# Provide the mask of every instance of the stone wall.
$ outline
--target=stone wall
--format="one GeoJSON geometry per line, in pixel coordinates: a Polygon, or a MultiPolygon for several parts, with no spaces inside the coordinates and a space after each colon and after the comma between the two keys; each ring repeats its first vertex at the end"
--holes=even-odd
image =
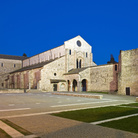
{"type": "Polygon", "coordinates": [[[118,85],[119,89],[118,87],[118,93],[121,94],[126,95],[126,90],[129,89],[130,89],[130,95],[138,95],[138,49],[132,49],[134,50],[121,51],[120,53],[120,57],[119,66],[121,66],[121,68],[119,72],[118,85]]]}
{"type": "Polygon", "coordinates": [[[52,49],[39,54],[33,56],[29,58],[24,60],[23,63],[23,67],[25,67],[31,65],[40,63],[46,61],[60,57],[65,55],[65,50],[64,45],[57,47],[52,49]]]}
{"type": "MultiPolygon", "coordinates": [[[[51,80],[65,80],[65,78],[63,74],[65,73],[65,56],[64,56],[60,58],[59,58],[56,60],[44,66],[42,70],[41,71],[41,82],[40,86],[41,90],[46,91],[53,91],[53,84],[55,83],[51,83],[51,80]]],[[[67,91],[67,87],[66,84],[67,86],[66,82],[60,82],[56,83],[57,85],[57,91],[67,91]],[[64,85],[65,87],[62,86],[64,85]]]]}
{"type": "Polygon", "coordinates": [[[106,92],[112,91],[116,91],[117,89],[117,71],[115,72],[114,70],[115,64],[110,64],[108,65],[109,64],[105,65],[92,67],[90,69],[90,73],[89,88],[88,90],[91,91],[108,91],[106,92]]]}
{"type": "Polygon", "coordinates": [[[90,66],[95,65],[93,62],[93,60],[92,47],[83,39],[79,36],[76,37],[70,40],[64,42],[65,48],[65,50],[66,54],[65,52],[66,58],[65,56],[66,64],[66,72],[67,72],[72,69],[77,68],[77,59],[78,61],[78,67],[79,69],[79,65],[81,61],[81,69],[82,67],[86,67],[90,66]],[[79,43],[81,45],[78,45],[78,41],[79,43]]]}
{"type": "Polygon", "coordinates": [[[11,72],[21,68],[22,66],[22,61],[20,60],[6,59],[0,59],[0,88],[3,88],[4,86],[4,81],[7,77],[7,75],[11,72]]]}

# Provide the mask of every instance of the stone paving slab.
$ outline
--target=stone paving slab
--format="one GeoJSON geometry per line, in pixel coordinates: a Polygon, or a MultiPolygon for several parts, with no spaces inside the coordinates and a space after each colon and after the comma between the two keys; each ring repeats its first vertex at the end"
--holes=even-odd
{"type": "Polygon", "coordinates": [[[8,125],[1,121],[0,122],[0,128],[3,130],[8,134],[14,138],[21,137],[25,136],[19,132],[8,125]]]}

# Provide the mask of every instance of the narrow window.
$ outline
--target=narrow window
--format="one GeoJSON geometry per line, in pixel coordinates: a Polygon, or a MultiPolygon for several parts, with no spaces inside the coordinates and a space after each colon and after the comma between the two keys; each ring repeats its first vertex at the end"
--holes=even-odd
{"type": "Polygon", "coordinates": [[[79,62],[79,68],[81,68],[81,59],[79,62]]]}
{"type": "Polygon", "coordinates": [[[16,66],[16,64],[14,64],[14,69],[16,66]]]}
{"type": "Polygon", "coordinates": [[[1,67],[3,67],[3,63],[1,63],[1,67]]]}
{"type": "Polygon", "coordinates": [[[86,51],[86,58],[88,56],[86,51]]]}
{"type": "Polygon", "coordinates": [[[54,77],[55,76],[58,74],[54,73],[54,77]]]}
{"type": "Polygon", "coordinates": [[[78,68],[78,58],[76,61],[76,68],[78,68]]]}
{"type": "Polygon", "coordinates": [[[115,65],[115,71],[117,71],[117,65],[115,65]]]}
{"type": "Polygon", "coordinates": [[[4,84],[4,83],[2,83],[1,85],[3,88],[4,84]]]}
{"type": "Polygon", "coordinates": [[[71,50],[69,50],[69,55],[71,55],[71,50]]]}

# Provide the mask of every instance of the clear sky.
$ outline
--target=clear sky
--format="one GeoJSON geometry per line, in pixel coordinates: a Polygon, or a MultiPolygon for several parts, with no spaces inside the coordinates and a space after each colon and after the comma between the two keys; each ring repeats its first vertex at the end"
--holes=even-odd
{"type": "Polygon", "coordinates": [[[110,60],[110,55],[113,54],[116,61],[118,61],[118,57],[120,50],[128,50],[138,48],[138,0],[0,0],[0,54],[16,55],[21,56],[26,53],[29,57],[34,55],[64,44],[64,41],[68,40],[78,35],[82,36],[92,47],[93,55],[94,60],[98,65],[105,64],[110,60]]]}

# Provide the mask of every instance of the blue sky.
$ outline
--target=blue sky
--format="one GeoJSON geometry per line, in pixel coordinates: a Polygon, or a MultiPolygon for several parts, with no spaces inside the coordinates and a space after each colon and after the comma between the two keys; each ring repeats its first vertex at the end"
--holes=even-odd
{"type": "Polygon", "coordinates": [[[65,41],[70,39],[78,35],[82,36],[92,47],[94,60],[98,65],[105,64],[110,60],[110,55],[113,54],[116,61],[118,61],[118,57],[120,50],[128,50],[138,48],[138,0],[0,0],[0,54],[16,55],[21,56],[25,53],[29,56],[33,56],[34,55],[53,48],[62,45],[65,41]]]}

